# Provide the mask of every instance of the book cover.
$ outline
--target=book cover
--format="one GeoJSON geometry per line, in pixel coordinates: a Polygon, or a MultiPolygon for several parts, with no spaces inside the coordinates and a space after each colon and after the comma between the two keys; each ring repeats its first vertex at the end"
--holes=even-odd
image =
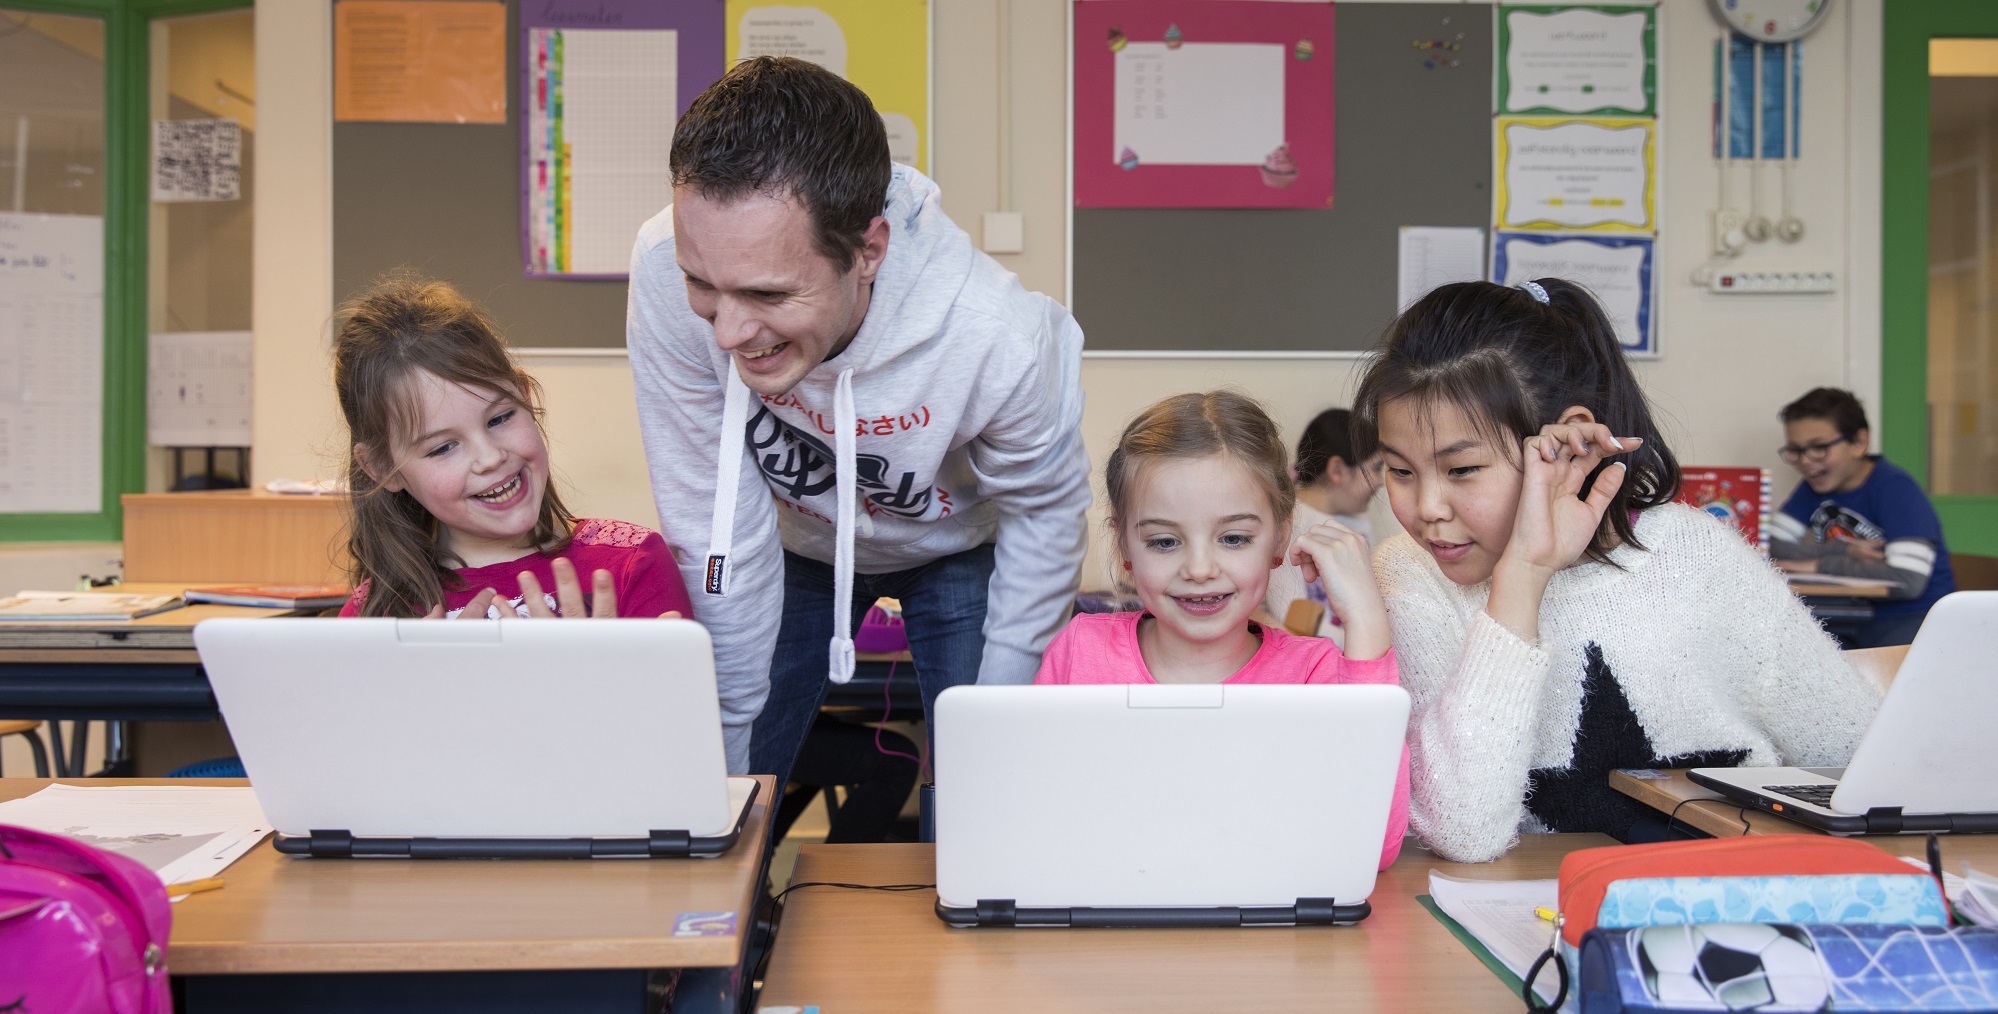
{"type": "Polygon", "coordinates": [[[0,621],[27,622],[53,622],[107,620],[129,620],[176,608],[183,604],[180,596],[95,592],[24,591],[16,595],[0,599],[0,621]]]}
{"type": "Polygon", "coordinates": [[[1768,524],[1772,509],[1770,471],[1764,467],[1682,467],[1681,487],[1675,500],[1698,508],[1737,529],[1750,544],[1766,551],[1769,543],[1768,524]]]}
{"type": "Polygon", "coordinates": [[[349,596],[349,589],[342,585],[310,584],[299,585],[283,584],[254,584],[250,585],[214,586],[186,589],[185,596],[187,601],[272,608],[324,608],[343,604],[349,596]]]}

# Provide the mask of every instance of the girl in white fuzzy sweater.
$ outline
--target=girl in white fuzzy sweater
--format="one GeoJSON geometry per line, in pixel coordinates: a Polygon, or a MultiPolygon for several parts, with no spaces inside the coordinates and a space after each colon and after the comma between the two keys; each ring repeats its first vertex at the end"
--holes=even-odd
{"type": "Polygon", "coordinates": [[[1604,313],[1584,288],[1555,278],[1513,287],[1477,282],[1441,286],[1392,324],[1361,384],[1353,413],[1357,454],[1383,453],[1389,501],[1405,532],[1382,545],[1374,557],[1405,685],[1411,695],[1411,827],[1432,850],[1454,861],[1486,861],[1505,853],[1521,831],[1592,831],[1642,839],[1660,830],[1642,806],[1608,788],[1612,768],[1845,763],[1878,707],[1878,689],[1850,667],[1769,565],[1720,522],[1670,501],[1680,476],[1604,313]]]}

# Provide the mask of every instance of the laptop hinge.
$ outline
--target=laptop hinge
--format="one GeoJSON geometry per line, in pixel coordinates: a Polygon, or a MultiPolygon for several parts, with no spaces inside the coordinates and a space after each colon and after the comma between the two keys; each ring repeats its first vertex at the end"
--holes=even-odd
{"type": "Polygon", "coordinates": [[[333,858],[350,858],[353,854],[354,836],[350,831],[343,829],[332,830],[326,829],[312,829],[309,834],[307,854],[312,857],[333,858]]]}
{"type": "Polygon", "coordinates": [[[1342,914],[1334,898],[1299,898],[1295,905],[1295,925],[1310,925],[1333,924],[1339,921],[1342,914]]]}
{"type": "Polygon", "coordinates": [[[1872,807],[1864,814],[1867,834],[1898,834],[1904,830],[1903,807],[1872,807]]]}
{"type": "Polygon", "coordinates": [[[690,855],[692,846],[691,835],[685,830],[659,830],[655,829],[648,832],[647,855],[654,858],[669,857],[684,857],[690,855]]]}
{"type": "Polygon", "coordinates": [[[976,913],[977,925],[982,927],[991,926],[1014,927],[1017,921],[1017,909],[1014,899],[979,899],[976,904],[976,913]]]}

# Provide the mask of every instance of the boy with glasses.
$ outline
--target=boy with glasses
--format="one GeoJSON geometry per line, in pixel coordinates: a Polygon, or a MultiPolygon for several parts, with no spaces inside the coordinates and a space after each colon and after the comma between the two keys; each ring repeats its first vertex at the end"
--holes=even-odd
{"type": "Polygon", "coordinates": [[[1913,476],[1878,455],[1868,455],[1870,433],[1864,409],[1850,391],[1817,387],[1780,412],[1787,440],[1778,453],[1799,471],[1803,480],[1771,521],[1771,551],[1780,569],[1793,573],[1816,573],[1882,579],[1893,583],[1888,599],[1875,606],[1873,619],[1842,639],[1848,648],[1909,644],[1934,601],[1956,589],[1938,515],[1913,476]]]}

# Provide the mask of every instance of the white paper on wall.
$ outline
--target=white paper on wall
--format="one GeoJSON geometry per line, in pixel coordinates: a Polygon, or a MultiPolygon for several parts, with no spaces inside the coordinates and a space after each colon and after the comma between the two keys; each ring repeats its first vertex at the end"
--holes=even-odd
{"type": "Polygon", "coordinates": [[[1403,226],[1399,231],[1398,310],[1404,310],[1434,288],[1451,282],[1477,281],[1485,278],[1485,235],[1483,229],[1476,227],[1435,227],[1403,226]]]}
{"type": "Polygon", "coordinates": [[[1647,56],[1643,33],[1650,15],[1644,11],[1614,12],[1585,8],[1548,11],[1505,9],[1510,44],[1505,55],[1508,87],[1503,106],[1509,110],[1541,108],[1581,114],[1612,107],[1636,112],[1649,108],[1644,90],[1647,56]]]}
{"type": "Polygon", "coordinates": [[[1548,126],[1514,122],[1504,123],[1504,183],[1506,191],[1501,229],[1544,223],[1571,229],[1610,224],[1650,230],[1651,126],[1650,122],[1612,125],[1577,120],[1548,126]]]}
{"type": "Polygon", "coordinates": [[[622,274],[629,271],[632,247],[641,225],[673,201],[669,163],[671,141],[677,118],[678,32],[670,30],[563,30],[563,117],[570,183],[571,272],[581,274],[622,274]]]}
{"type": "Polygon", "coordinates": [[[148,441],[150,445],[172,447],[249,447],[251,441],[252,333],[248,331],[157,333],[149,337],[148,386],[148,441]]]}
{"type": "Polygon", "coordinates": [[[159,202],[216,201],[239,199],[240,192],[242,143],[240,125],[235,119],[154,120],[153,173],[152,200],[159,202]]]}
{"type": "Polygon", "coordinates": [[[101,217],[0,212],[0,513],[52,512],[93,513],[102,508],[103,307],[103,221],[101,217]]]}
{"type": "Polygon", "coordinates": [[[1241,43],[1187,43],[1171,50],[1163,43],[1131,42],[1116,54],[1113,144],[1105,156],[1116,163],[1127,149],[1144,165],[1259,165],[1285,140],[1285,46],[1241,43]]]}

